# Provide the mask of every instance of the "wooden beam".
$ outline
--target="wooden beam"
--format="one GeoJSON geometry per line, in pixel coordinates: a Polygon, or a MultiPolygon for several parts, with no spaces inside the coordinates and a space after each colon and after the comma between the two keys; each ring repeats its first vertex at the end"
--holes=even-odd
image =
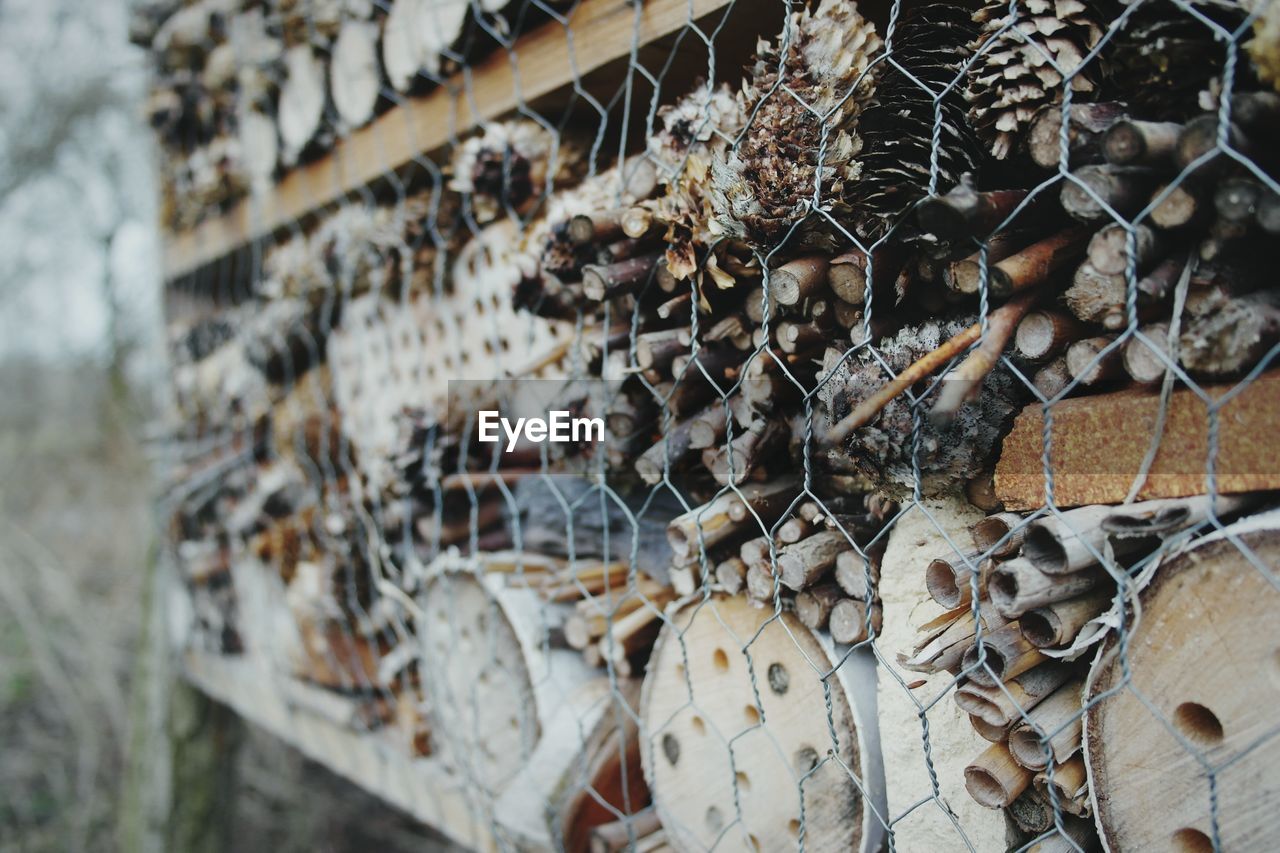
{"type": "MultiPolygon", "coordinates": [[[[1123,502],[1150,444],[1160,404],[1158,392],[1132,389],[1111,393],[1057,401],[1052,408],[1051,458],[1054,477],[1054,504],[1060,507],[1123,502]]],[[[1217,487],[1221,494],[1280,489],[1280,469],[1274,453],[1274,426],[1280,418],[1280,373],[1274,372],[1260,376],[1218,409],[1217,487]]],[[[1205,493],[1208,452],[1208,409],[1203,399],[1191,389],[1179,389],[1172,394],[1159,450],[1138,499],[1178,497],[1205,493]]],[[[1043,405],[1036,403],[1027,406],[1018,416],[1005,442],[995,473],[995,493],[1009,510],[1032,510],[1046,503],[1042,458],[1043,405]]],[[[1220,399],[1235,386],[1205,386],[1204,391],[1212,399],[1220,399]]]]}
{"type": "Polygon", "coordinates": [[[274,678],[253,662],[188,651],[183,658],[184,675],[195,687],[315,760],[468,848],[479,850],[496,850],[496,843],[490,832],[490,817],[481,814],[479,806],[468,794],[461,779],[452,774],[437,758],[413,758],[372,734],[361,734],[332,720],[333,713],[322,714],[298,701],[300,693],[317,693],[316,704],[339,705],[350,700],[274,674],[274,678]]]}
{"type": "Polygon", "coordinates": [[[582,0],[571,13],[566,25],[553,20],[520,38],[511,51],[499,50],[423,96],[411,98],[336,143],[332,151],[319,160],[290,171],[266,195],[242,201],[225,214],[186,231],[166,234],[164,260],[166,281],[183,275],[225,256],[242,245],[270,233],[411,162],[415,157],[435,151],[482,122],[498,118],[538,98],[565,87],[610,62],[628,57],[635,42],[644,45],[675,32],[703,16],[729,5],[727,0],[646,0],[639,12],[629,0],[582,0]]]}

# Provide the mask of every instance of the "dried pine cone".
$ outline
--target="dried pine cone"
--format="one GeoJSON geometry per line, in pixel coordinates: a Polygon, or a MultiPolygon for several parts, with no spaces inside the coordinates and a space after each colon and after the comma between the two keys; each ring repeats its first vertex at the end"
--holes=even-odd
{"type": "Polygon", "coordinates": [[[470,138],[455,151],[451,167],[450,189],[470,196],[476,222],[485,223],[499,217],[508,206],[518,214],[525,214],[546,192],[578,179],[583,171],[583,156],[576,145],[532,121],[516,120],[489,125],[481,135],[470,138]]]}
{"type": "MultiPolygon", "coordinates": [[[[857,12],[856,5],[848,0],[824,0],[816,9],[793,14],[777,45],[761,41],[755,61],[748,69],[740,99],[751,123],[735,148],[712,163],[712,201],[716,215],[715,227],[766,252],[776,247],[809,211],[816,187],[818,205],[840,219],[848,217],[848,192],[860,173],[857,157],[863,147],[856,131],[857,117],[874,90],[867,68],[881,44],[873,25],[857,12]]],[[[801,242],[812,245],[832,244],[824,221],[814,218],[801,231],[801,242]]]]}
{"type": "Polygon", "coordinates": [[[662,194],[650,204],[654,217],[667,225],[667,267],[676,279],[686,279],[696,270],[697,247],[712,241],[715,236],[708,233],[707,226],[714,214],[710,199],[710,167],[713,159],[724,157],[730,141],[741,132],[745,119],[741,104],[727,83],[715,88],[704,82],[678,101],[659,110],[661,129],[650,138],[648,148],[658,170],[662,194]]]}
{"type": "Polygon", "coordinates": [[[982,155],[982,149],[967,120],[965,99],[957,88],[946,91],[970,55],[969,46],[978,33],[969,13],[954,6],[937,4],[921,7],[907,14],[896,26],[891,50],[895,63],[884,67],[878,78],[875,97],[859,118],[858,131],[865,145],[861,161],[862,174],[851,190],[857,232],[863,237],[874,241],[895,225],[928,192],[933,156],[933,133],[938,108],[942,112],[937,156],[938,178],[936,192],[945,192],[957,183],[964,172],[975,172],[982,155]],[[933,93],[945,93],[936,109],[933,93]]]}
{"type": "MultiPolygon", "coordinates": [[[[984,469],[998,452],[1003,439],[1028,396],[1025,384],[1002,364],[988,374],[977,397],[961,406],[953,422],[945,426],[935,426],[924,411],[921,416],[918,459],[921,494],[929,496],[957,489],[984,469]]],[[[880,492],[896,499],[911,496],[916,480],[912,459],[914,416],[908,396],[903,395],[890,402],[869,424],[853,432],[841,447],[832,449],[834,467],[846,467],[849,458],[880,492]]],[[[891,377],[869,349],[865,349],[843,362],[818,393],[832,424],[841,421],[861,402],[879,390],[891,377]]],[[[893,337],[882,339],[875,349],[895,375],[977,320],[973,315],[945,320],[930,320],[919,325],[905,327],[893,337]]],[[[932,396],[919,405],[929,407],[932,396]]]]}
{"type": "Polygon", "coordinates": [[[1009,156],[1036,112],[1043,106],[1062,103],[1066,76],[1074,72],[1070,84],[1077,99],[1092,100],[1101,83],[1102,69],[1096,60],[1082,67],[1089,53],[1099,42],[1120,9],[1113,0],[1022,0],[1015,18],[1011,22],[1007,0],[990,0],[973,16],[983,31],[973,46],[975,52],[983,51],[968,73],[966,96],[970,103],[970,120],[995,157],[1003,159],[1009,156]]]}

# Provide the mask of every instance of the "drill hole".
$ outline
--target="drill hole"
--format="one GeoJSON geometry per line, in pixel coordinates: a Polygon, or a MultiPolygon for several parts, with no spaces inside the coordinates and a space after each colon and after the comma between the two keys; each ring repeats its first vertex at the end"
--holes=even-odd
{"type": "Polygon", "coordinates": [[[735,776],[738,789],[743,792],[750,790],[751,787],[750,780],[746,773],[739,771],[735,776]]]}
{"type": "Polygon", "coordinates": [[[678,739],[672,733],[665,733],[662,739],[662,750],[668,761],[673,766],[677,765],[680,753],[680,747],[678,739]]]}
{"type": "Polygon", "coordinates": [[[717,670],[721,672],[726,672],[729,668],[729,661],[727,653],[722,649],[717,648],[713,654],[713,663],[717,670]]]}
{"type": "Polygon", "coordinates": [[[788,822],[788,829],[792,836],[798,838],[800,833],[800,829],[801,825],[799,820],[793,819],[788,822]]]}
{"type": "Polygon", "coordinates": [[[780,663],[772,663],[767,670],[767,679],[770,687],[776,695],[782,695],[786,693],[789,687],[789,674],[785,667],[780,663]]]}
{"type": "Polygon", "coordinates": [[[1211,841],[1206,834],[1193,828],[1188,827],[1176,831],[1171,838],[1173,850],[1177,853],[1211,853],[1213,846],[1211,841]]]}
{"type": "Polygon", "coordinates": [[[723,815],[717,806],[713,805],[708,807],[705,816],[706,825],[711,832],[717,833],[723,828],[723,815]]]}
{"type": "Polygon", "coordinates": [[[758,725],[760,721],[760,715],[758,709],[753,705],[748,705],[744,707],[744,718],[748,726],[753,726],[758,725]]]}
{"type": "Polygon", "coordinates": [[[1223,740],[1224,734],[1223,727],[1217,716],[1205,706],[1192,702],[1184,702],[1176,708],[1173,720],[1175,727],[1186,737],[1194,743],[1207,747],[1217,745],[1223,740]]]}
{"type": "Polygon", "coordinates": [[[815,768],[819,761],[819,756],[816,750],[810,746],[805,746],[798,749],[794,756],[794,760],[797,772],[801,774],[806,774],[815,768]]]}
{"type": "Polygon", "coordinates": [[[705,723],[700,716],[694,715],[691,719],[691,725],[696,734],[700,735],[704,735],[706,730],[705,723]]]}

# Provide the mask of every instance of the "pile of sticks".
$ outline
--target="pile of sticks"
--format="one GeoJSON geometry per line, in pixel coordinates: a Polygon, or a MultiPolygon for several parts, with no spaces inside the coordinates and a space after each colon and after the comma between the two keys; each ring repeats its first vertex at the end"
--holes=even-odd
{"type": "MultiPolygon", "coordinates": [[[[1081,749],[1082,697],[1085,671],[1076,642],[1090,621],[1112,608],[1128,586],[1128,570],[1173,536],[1195,529],[1210,516],[1207,497],[1143,502],[1124,506],[1089,506],[1032,519],[1004,511],[984,517],[972,527],[973,552],[936,558],[924,569],[927,593],[945,612],[924,626],[910,654],[899,656],[903,667],[924,673],[946,672],[962,677],[953,699],[969,717],[975,731],[992,744],[965,769],[966,788],[976,802],[990,808],[1003,808],[1030,838],[1052,829],[1056,812],[1065,818],[1068,832],[1081,843],[1092,837],[1091,806],[1081,749]]],[[[1220,518],[1248,506],[1247,498],[1220,498],[1216,508],[1220,518]]]]}
{"type": "MultiPolygon", "coordinates": [[[[835,642],[858,643],[879,632],[881,613],[876,588],[885,538],[877,535],[897,507],[874,496],[859,499],[861,513],[828,513],[817,501],[801,501],[793,512],[785,513],[797,484],[784,478],[763,489],[746,488],[727,494],[672,521],[667,531],[678,561],[672,575],[677,591],[690,592],[699,584],[703,554],[707,555],[708,583],[732,595],[745,593],[755,605],[774,608],[775,603],[795,611],[801,622],[811,629],[829,631],[835,642]],[[757,516],[770,527],[767,535],[749,536],[760,529],[757,516]],[[776,502],[785,502],[780,515],[776,502]]],[[[841,501],[838,505],[851,507],[852,501],[841,501]]]]}
{"type": "Polygon", "coordinates": [[[498,47],[513,31],[545,21],[546,15],[507,1],[425,3],[420,0],[298,2],[294,0],[197,0],[189,3],[151,3],[139,7],[130,38],[152,54],[155,78],[147,112],[160,140],[165,223],[175,229],[189,228],[254,191],[269,186],[283,171],[328,152],[339,137],[365,125],[393,104],[389,93],[411,96],[436,86],[463,63],[472,62],[498,47]]]}

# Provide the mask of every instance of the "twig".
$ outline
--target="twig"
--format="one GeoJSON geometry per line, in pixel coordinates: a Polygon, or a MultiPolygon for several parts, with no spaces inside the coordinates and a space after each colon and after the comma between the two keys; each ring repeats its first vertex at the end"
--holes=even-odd
{"type": "MultiPolygon", "coordinates": [[[[870,397],[865,400],[847,416],[832,427],[828,433],[828,442],[833,445],[841,443],[855,430],[865,425],[891,402],[910,387],[959,354],[982,336],[982,323],[976,323],[957,334],[937,348],[919,359],[870,397]]],[[[988,327],[994,327],[1007,310],[1014,318],[1010,324],[1009,334],[1034,300],[1034,291],[1020,296],[990,314],[988,318],[988,327]]]]}
{"type": "Polygon", "coordinates": [[[989,314],[987,331],[980,345],[959,365],[947,374],[930,415],[931,420],[936,424],[945,424],[951,421],[962,404],[976,393],[985,377],[994,369],[1018,325],[1034,303],[1038,292],[1033,290],[1024,293],[989,314]]]}

